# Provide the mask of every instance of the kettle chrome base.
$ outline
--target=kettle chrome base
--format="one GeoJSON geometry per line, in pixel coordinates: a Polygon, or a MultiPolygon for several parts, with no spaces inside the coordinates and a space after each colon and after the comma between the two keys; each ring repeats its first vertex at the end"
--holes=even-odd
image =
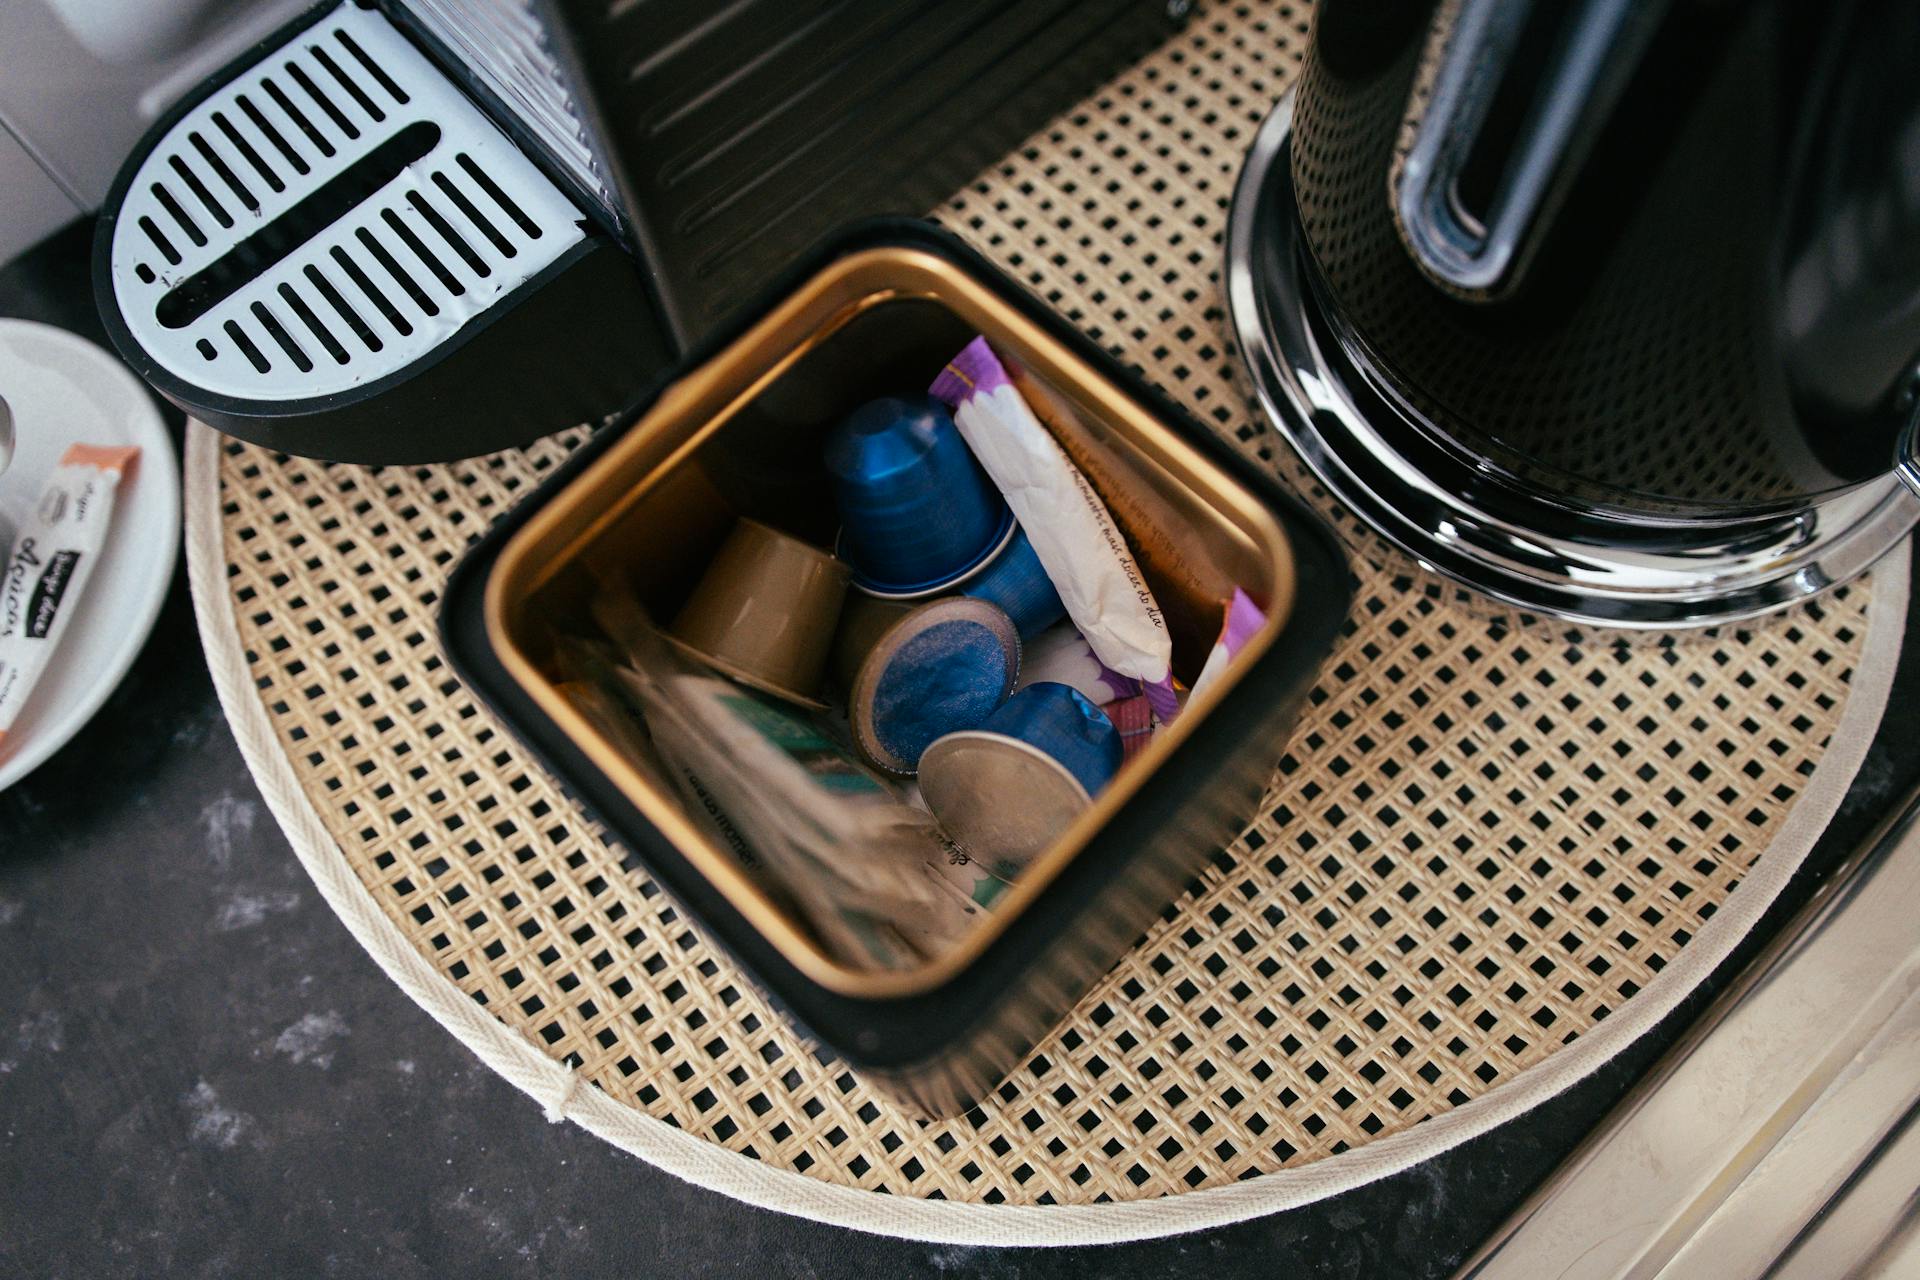
{"type": "Polygon", "coordinates": [[[1234,193],[1227,236],[1226,288],[1234,334],[1265,414],[1334,495],[1381,535],[1435,572],[1522,609],[1585,623],[1636,629],[1668,629],[1732,622],[1788,606],[1857,575],[1904,537],[1920,517],[1920,502],[1894,474],[1771,513],[1718,520],[1614,511],[1526,486],[1485,463],[1420,444],[1436,436],[1375,372],[1315,296],[1295,211],[1289,147],[1294,102],[1290,92],[1261,125],[1234,193]]]}

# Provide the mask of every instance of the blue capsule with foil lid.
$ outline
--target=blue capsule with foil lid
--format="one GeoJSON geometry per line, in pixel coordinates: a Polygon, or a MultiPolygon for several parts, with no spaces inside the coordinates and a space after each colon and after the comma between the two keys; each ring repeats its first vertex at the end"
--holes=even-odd
{"type": "Polygon", "coordinates": [[[1016,525],[1012,539],[1003,550],[956,586],[962,594],[996,604],[1009,614],[1023,640],[1032,638],[1064,617],[1067,611],[1057,590],[1041,564],[1024,530],[1016,525]]]}
{"type": "Polygon", "coordinates": [[[893,774],[910,775],[917,771],[923,751],[940,736],[981,726],[1006,699],[1017,677],[1021,645],[1011,620],[1004,611],[989,602],[956,596],[937,600],[914,609],[882,635],[860,666],[849,699],[849,724],[856,744],[868,761],[893,774]]]}
{"type": "Polygon", "coordinates": [[[915,592],[940,586],[980,566],[996,551],[1012,526],[1013,514],[964,441],[947,410],[932,399],[887,397],[865,403],[842,420],[829,435],[823,455],[842,522],[839,549],[858,585],[884,593],[915,592]]]}
{"type": "Polygon", "coordinates": [[[1120,733],[1106,714],[1072,686],[1054,682],[1038,682],[1018,691],[981,723],[978,731],[1010,737],[1032,746],[1063,765],[1085,789],[1089,797],[1097,796],[1118,771],[1124,752],[1120,733]]]}
{"type": "Polygon", "coordinates": [[[1041,681],[1018,692],[975,729],[950,732],[931,743],[921,756],[919,782],[923,797],[948,837],[978,863],[1003,879],[1011,879],[1062,836],[1118,772],[1123,752],[1120,734],[1104,712],[1070,686],[1041,681]]]}
{"type": "MultiPolygon", "coordinates": [[[[1064,603],[1025,534],[1016,522],[1009,526],[1002,541],[993,548],[984,562],[952,579],[920,590],[890,591],[878,589],[854,576],[853,587],[862,596],[901,603],[921,601],[955,593],[993,603],[1009,613],[1022,640],[1033,638],[1067,615],[1064,603]]],[[[846,559],[844,530],[835,552],[846,559]]]]}

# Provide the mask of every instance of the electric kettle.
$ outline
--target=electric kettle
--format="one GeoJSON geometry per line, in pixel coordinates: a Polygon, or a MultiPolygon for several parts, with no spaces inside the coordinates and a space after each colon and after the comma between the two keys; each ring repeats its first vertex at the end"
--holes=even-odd
{"type": "Polygon", "coordinates": [[[1234,198],[1227,278],[1235,331],[1266,412],[1340,500],[1427,566],[1504,600],[1552,615],[1631,628],[1726,622],[1790,604],[1858,573],[1908,533],[1920,511],[1897,466],[1920,382],[1920,8],[1907,0],[1578,0],[1324,0],[1300,82],[1260,131],[1234,198]]]}

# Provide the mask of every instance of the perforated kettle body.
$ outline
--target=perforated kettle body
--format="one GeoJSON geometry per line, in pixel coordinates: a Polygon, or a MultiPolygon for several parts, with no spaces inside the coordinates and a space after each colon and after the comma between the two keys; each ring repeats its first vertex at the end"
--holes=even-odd
{"type": "Polygon", "coordinates": [[[1560,6],[1517,0],[1369,4],[1327,0],[1284,129],[1269,125],[1266,162],[1242,180],[1231,268],[1243,285],[1235,322],[1282,424],[1339,490],[1386,486],[1368,504],[1400,508],[1378,524],[1429,562],[1495,594],[1553,612],[1636,626],[1708,622],[1774,608],[1855,573],[1902,536],[1920,508],[1894,477],[1895,445],[1912,411],[1920,306],[1920,8],[1894,0],[1839,3],[1589,0],[1560,6]],[[1290,292],[1320,335],[1301,349],[1346,388],[1364,425],[1343,442],[1286,395],[1279,301],[1248,302],[1257,290],[1290,292]]]}

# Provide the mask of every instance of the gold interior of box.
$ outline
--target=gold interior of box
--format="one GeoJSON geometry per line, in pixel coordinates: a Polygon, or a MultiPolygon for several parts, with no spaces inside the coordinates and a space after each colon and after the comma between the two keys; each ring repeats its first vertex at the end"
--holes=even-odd
{"type": "Polygon", "coordinates": [[[1272,512],[1164,422],[960,266],[923,249],[881,247],[846,256],[824,269],[716,356],[682,376],[596,461],[526,523],[505,546],[486,585],[485,616],[490,642],[512,678],[634,805],[798,969],[832,991],[865,999],[907,995],[937,987],[965,968],[1042,891],[1234,686],[1279,633],[1293,604],[1294,564],[1286,535],[1272,512]],[[551,645],[555,634],[594,634],[588,605],[603,581],[625,582],[655,620],[670,621],[737,516],[750,516],[821,546],[831,546],[837,523],[820,454],[825,434],[847,411],[878,394],[922,394],[945,362],[978,332],[1037,381],[1032,392],[1067,409],[1080,426],[1061,431],[1058,416],[1034,405],[1110,507],[1137,556],[1169,624],[1176,677],[1191,682],[1218,634],[1227,584],[1238,584],[1268,616],[1225,673],[1115,778],[1093,804],[954,948],[910,970],[869,971],[847,966],[825,952],[806,929],[690,823],[677,794],[661,788],[561,693],[551,645]]]}

